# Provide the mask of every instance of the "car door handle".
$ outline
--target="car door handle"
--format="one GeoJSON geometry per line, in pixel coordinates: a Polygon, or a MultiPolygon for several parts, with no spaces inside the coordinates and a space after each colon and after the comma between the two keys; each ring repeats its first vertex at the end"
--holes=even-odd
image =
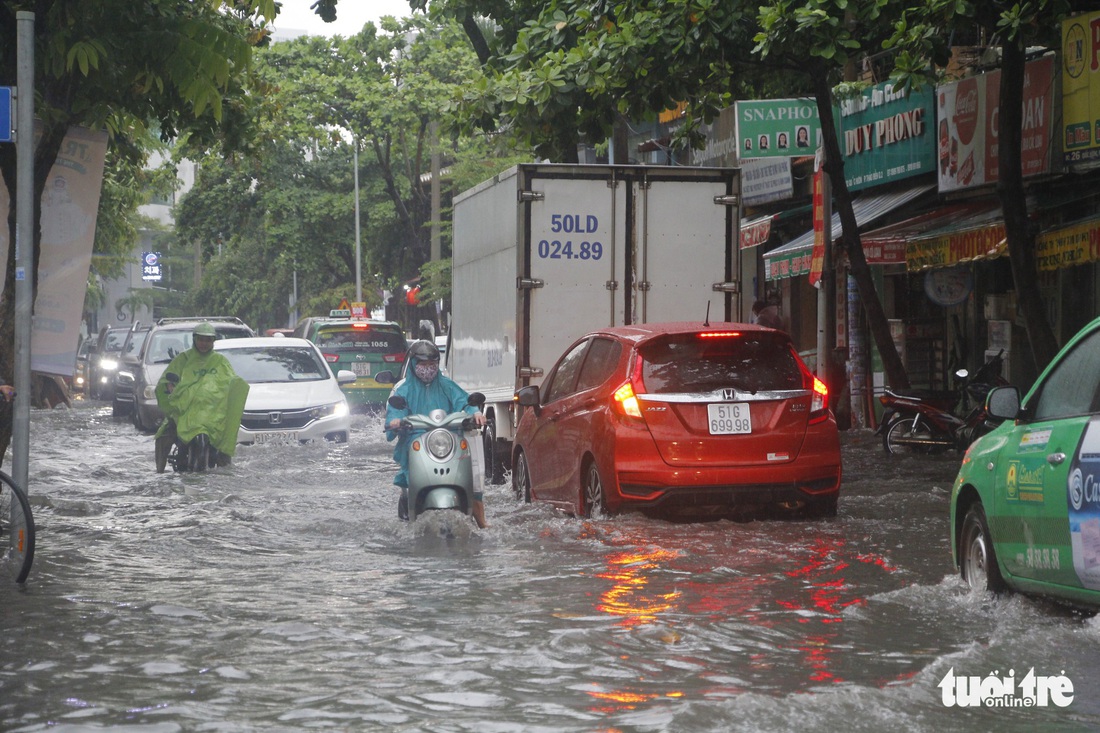
{"type": "Polygon", "coordinates": [[[1057,466],[1064,462],[1066,458],[1066,454],[1062,452],[1057,452],[1048,455],[1046,459],[1049,464],[1053,466],[1057,466]]]}

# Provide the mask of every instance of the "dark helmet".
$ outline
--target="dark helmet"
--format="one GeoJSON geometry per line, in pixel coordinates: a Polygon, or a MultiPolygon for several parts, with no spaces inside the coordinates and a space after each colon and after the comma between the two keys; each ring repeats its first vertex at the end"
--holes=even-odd
{"type": "Polygon", "coordinates": [[[420,340],[413,343],[409,348],[407,354],[407,359],[411,360],[414,359],[421,361],[439,361],[440,357],[440,353],[437,347],[429,341],[424,340],[420,340]]]}

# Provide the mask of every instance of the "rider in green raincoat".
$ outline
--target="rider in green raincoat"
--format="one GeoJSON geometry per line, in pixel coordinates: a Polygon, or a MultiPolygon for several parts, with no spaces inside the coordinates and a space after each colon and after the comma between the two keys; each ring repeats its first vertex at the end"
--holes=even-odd
{"type": "Polygon", "coordinates": [[[156,387],[157,400],[166,417],[156,434],[157,472],[163,472],[169,449],[177,438],[185,444],[203,432],[209,437],[211,445],[218,450],[217,465],[227,465],[235,450],[244,402],[248,392],[248,384],[237,375],[225,356],[212,350],[217,332],[209,322],[198,324],[193,331],[193,346],[176,356],[167,367],[156,387]]]}

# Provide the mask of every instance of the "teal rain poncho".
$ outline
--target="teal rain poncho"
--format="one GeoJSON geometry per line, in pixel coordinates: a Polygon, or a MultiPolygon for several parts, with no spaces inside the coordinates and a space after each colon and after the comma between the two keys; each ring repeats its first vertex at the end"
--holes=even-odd
{"type": "MultiPolygon", "coordinates": [[[[426,414],[435,409],[443,409],[449,413],[461,411],[466,411],[472,415],[478,413],[478,408],[467,404],[469,397],[468,393],[452,380],[440,374],[429,384],[425,384],[416,378],[410,364],[407,377],[396,386],[392,394],[404,397],[408,404],[408,409],[400,410],[388,404],[385,420],[387,426],[392,420],[405,417],[411,414],[426,414]]],[[[394,484],[403,488],[408,488],[408,454],[413,435],[406,433],[401,435],[395,431],[387,431],[386,436],[388,441],[398,440],[393,453],[393,458],[401,467],[394,479],[394,484]]]]}
{"type": "MultiPolygon", "coordinates": [[[[230,393],[247,395],[248,385],[235,372],[226,357],[219,353],[212,351],[203,356],[193,346],[174,358],[157,384],[156,393],[158,404],[168,418],[175,422],[177,437],[187,443],[200,433],[208,434],[212,445],[225,455],[234,456],[240,423],[240,414],[230,406],[230,393]],[[169,373],[178,375],[180,380],[170,395],[167,391],[167,377],[169,373]]],[[[165,433],[168,425],[165,421],[157,432],[157,438],[165,433]]],[[[243,407],[243,397],[236,401],[243,407]]]]}

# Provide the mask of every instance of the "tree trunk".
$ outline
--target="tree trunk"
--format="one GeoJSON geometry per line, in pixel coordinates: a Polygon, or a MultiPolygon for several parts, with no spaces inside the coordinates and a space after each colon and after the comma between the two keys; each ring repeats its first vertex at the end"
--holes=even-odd
{"type": "Polygon", "coordinates": [[[1021,39],[1004,43],[1000,84],[998,157],[999,175],[997,189],[1002,204],[1008,250],[1018,305],[1024,318],[1030,349],[1037,369],[1042,370],[1056,355],[1058,346],[1037,286],[1038,274],[1036,265],[1035,236],[1028,217],[1025,188],[1023,183],[1021,153],[1023,117],[1023,93],[1025,70],[1025,54],[1021,39]]]}
{"type": "Polygon", "coordinates": [[[824,169],[830,177],[837,210],[842,226],[841,245],[847,254],[852,275],[858,286],[869,330],[882,359],[888,382],[893,388],[908,389],[910,385],[907,373],[893,341],[883,307],[863,251],[850,194],[843,175],[843,166],[832,107],[832,94],[825,69],[819,66],[811,74],[821,126],[825,151],[824,169]]]}

